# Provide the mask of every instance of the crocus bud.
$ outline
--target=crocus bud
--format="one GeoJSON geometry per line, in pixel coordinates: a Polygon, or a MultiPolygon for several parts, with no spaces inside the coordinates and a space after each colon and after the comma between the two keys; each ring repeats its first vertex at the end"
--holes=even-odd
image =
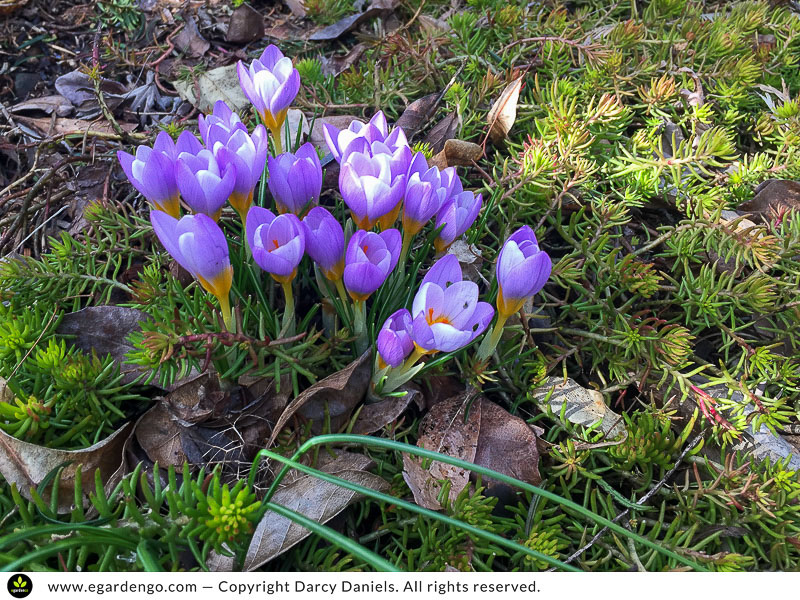
{"type": "Polygon", "coordinates": [[[389,229],[378,234],[361,230],[356,231],[350,239],[345,256],[344,283],[350,296],[357,301],[364,301],[382,285],[397,263],[401,248],[402,240],[400,232],[395,229],[389,229]]]}
{"type": "Polygon", "coordinates": [[[435,249],[441,253],[445,252],[453,242],[467,231],[477,217],[482,205],[482,196],[469,191],[464,191],[456,194],[440,209],[436,219],[436,228],[444,226],[434,242],[435,249]]]}
{"type": "Polygon", "coordinates": [[[150,212],[150,219],[155,233],[170,255],[199,282],[204,289],[218,298],[226,324],[230,329],[231,321],[229,294],[232,282],[233,270],[229,260],[229,252],[226,237],[216,222],[205,214],[187,215],[178,220],[159,210],[155,210],[150,212]]]}
{"type": "Polygon", "coordinates": [[[305,249],[305,238],[304,229],[298,218],[291,213],[275,216],[271,211],[254,205],[248,212],[246,222],[246,237],[254,259],[258,265],[280,283],[287,283],[293,280],[296,275],[297,267],[302,259],[305,249]]]}
{"type": "Polygon", "coordinates": [[[218,220],[223,206],[227,201],[234,188],[236,176],[234,168],[230,165],[221,166],[211,151],[207,149],[202,149],[195,154],[188,152],[180,152],[176,164],[176,176],[181,195],[188,206],[196,213],[202,213],[212,217],[215,221],[218,220]]]}
{"type": "Polygon", "coordinates": [[[438,351],[451,352],[463,347],[468,344],[484,331],[493,318],[494,310],[489,303],[478,301],[478,286],[473,282],[463,280],[460,266],[455,255],[447,255],[436,262],[424,279],[414,299],[411,312],[413,319],[412,337],[414,342],[422,352],[431,353],[438,351]]]}
{"type": "MultiPolygon", "coordinates": [[[[251,136],[243,126],[231,131],[229,137],[224,142],[218,141],[213,143],[212,150],[223,172],[229,169],[233,170],[235,174],[233,189],[229,198],[231,204],[240,216],[243,222],[251,205],[255,188],[264,170],[268,149],[267,133],[263,125],[258,125],[251,136]]],[[[211,133],[212,138],[214,134],[213,126],[211,133]]]]}
{"type": "Polygon", "coordinates": [[[316,207],[311,209],[302,222],[304,227],[305,235],[305,250],[309,255],[319,266],[324,276],[329,280],[334,282],[342,278],[344,267],[344,233],[341,225],[328,210],[322,207],[316,207]]]}
{"type": "Polygon", "coordinates": [[[339,178],[340,191],[352,215],[354,221],[360,229],[371,229],[382,218],[398,210],[405,190],[405,175],[393,176],[391,155],[377,154],[373,156],[363,153],[351,153],[342,165],[339,178]]]}
{"type": "Polygon", "coordinates": [[[406,309],[401,309],[392,314],[385,322],[377,336],[376,343],[379,354],[384,363],[394,368],[398,367],[412,352],[414,345],[411,335],[412,329],[412,320],[411,313],[406,309]]]}
{"type": "Polygon", "coordinates": [[[259,57],[246,67],[240,60],[237,66],[237,72],[242,90],[260,115],[263,122],[271,132],[278,145],[280,138],[280,130],[286,117],[288,109],[300,89],[300,76],[289,58],[284,56],[276,46],[270,44],[259,57]]]}
{"type": "Polygon", "coordinates": [[[417,153],[412,160],[407,177],[402,219],[404,232],[408,235],[414,235],[420,231],[431,218],[435,216],[451,195],[457,176],[453,167],[440,171],[436,166],[428,168],[427,162],[423,153],[417,153]]]}
{"type": "Polygon", "coordinates": [[[552,269],[552,261],[546,252],[540,250],[533,230],[526,225],[514,232],[504,244],[499,254],[496,267],[498,286],[497,308],[500,317],[506,318],[520,310],[526,300],[540,291],[549,277],[552,269]]]}
{"type": "Polygon", "coordinates": [[[319,200],[322,184],[322,167],[314,146],[310,143],[306,143],[299,148],[296,153],[283,153],[274,158],[268,157],[269,178],[268,183],[269,189],[275,200],[279,213],[291,212],[299,216],[319,200]]]}
{"type": "Polygon", "coordinates": [[[136,190],[140,192],[157,209],[165,212],[175,218],[179,218],[179,192],[175,175],[175,145],[168,133],[162,130],[158,135],[152,148],[142,145],[137,147],[135,156],[123,151],[117,153],[118,159],[127,177],[136,190]]]}

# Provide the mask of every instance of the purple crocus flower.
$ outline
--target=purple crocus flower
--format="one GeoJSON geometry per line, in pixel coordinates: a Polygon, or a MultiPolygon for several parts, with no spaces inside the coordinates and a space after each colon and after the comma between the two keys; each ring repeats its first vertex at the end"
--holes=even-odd
{"type": "Polygon", "coordinates": [[[360,229],[370,229],[382,219],[382,228],[389,228],[396,218],[405,189],[406,176],[397,168],[393,168],[393,155],[381,153],[371,155],[367,152],[352,152],[341,166],[339,184],[341,194],[351,212],[354,221],[360,229]]]}
{"type": "Polygon", "coordinates": [[[157,236],[167,251],[179,264],[196,278],[204,289],[215,296],[219,300],[226,326],[231,329],[231,314],[229,302],[229,294],[232,282],[233,270],[229,260],[229,252],[226,237],[216,222],[205,214],[186,215],[179,220],[159,210],[153,210],[150,214],[151,223],[157,236]]]}
{"type": "Polygon", "coordinates": [[[497,308],[501,318],[506,318],[520,310],[526,300],[540,291],[551,274],[552,268],[552,261],[546,252],[540,250],[533,230],[526,225],[514,232],[503,245],[498,257],[496,271],[498,286],[497,308]]]}
{"type": "Polygon", "coordinates": [[[414,344],[411,336],[412,332],[412,320],[411,313],[406,309],[400,309],[394,313],[386,320],[377,336],[376,343],[379,354],[384,363],[395,369],[407,358],[414,348],[414,344]]]}
{"type": "Polygon", "coordinates": [[[184,200],[195,213],[203,213],[209,215],[216,221],[219,217],[223,206],[233,192],[236,181],[236,171],[230,162],[221,165],[210,149],[201,149],[197,152],[181,152],[178,156],[175,173],[179,189],[184,200]]]}
{"type": "Polygon", "coordinates": [[[436,215],[452,193],[458,178],[454,167],[449,167],[441,171],[436,167],[428,168],[427,162],[423,153],[416,153],[412,161],[408,173],[402,218],[404,233],[409,236],[416,235],[432,217],[436,215]]]}
{"type": "Polygon", "coordinates": [[[388,229],[379,234],[362,230],[356,231],[350,239],[345,256],[344,283],[350,296],[357,301],[364,301],[383,284],[389,274],[395,267],[399,258],[402,241],[400,232],[395,229],[388,229]]]}
{"type": "Polygon", "coordinates": [[[198,120],[198,126],[203,142],[211,149],[217,140],[225,143],[233,131],[240,128],[246,128],[238,115],[230,108],[226,102],[219,100],[214,104],[212,115],[199,115],[198,120]]]}
{"type": "Polygon", "coordinates": [[[274,197],[279,213],[291,212],[299,216],[318,200],[321,192],[322,182],[322,167],[315,148],[311,143],[306,143],[299,148],[296,153],[285,153],[268,159],[269,176],[268,187],[274,197]]]}
{"type": "MultiPolygon", "coordinates": [[[[234,170],[235,178],[233,188],[229,198],[230,203],[237,211],[243,222],[252,203],[254,190],[264,170],[268,149],[268,145],[266,129],[262,125],[258,125],[251,136],[243,126],[238,126],[230,132],[228,137],[224,142],[220,140],[213,142],[212,151],[216,158],[222,171],[230,169],[234,170]]],[[[216,129],[223,131],[220,126],[213,125],[209,132],[209,140],[214,139],[216,129]]]]}
{"type": "Polygon", "coordinates": [[[335,282],[341,279],[344,271],[344,233],[341,225],[327,209],[318,206],[311,209],[302,221],[305,234],[305,250],[309,255],[319,266],[324,276],[331,281],[335,282]]]}
{"type": "Polygon", "coordinates": [[[438,212],[436,220],[436,228],[444,226],[434,242],[435,249],[441,253],[445,252],[454,241],[466,232],[476,219],[481,208],[482,202],[482,196],[469,191],[463,191],[452,196],[438,212]]]}
{"type": "Polygon", "coordinates": [[[298,218],[291,213],[276,216],[270,210],[253,205],[248,212],[246,222],[246,237],[255,262],[278,282],[284,284],[291,282],[296,274],[297,267],[302,259],[305,249],[305,238],[304,229],[298,218]]]}
{"type": "Polygon", "coordinates": [[[298,93],[300,86],[300,76],[289,58],[284,56],[276,46],[270,44],[259,57],[246,67],[240,60],[237,66],[237,72],[242,90],[260,115],[263,122],[273,135],[277,147],[280,145],[280,131],[290,105],[298,93]]]}
{"type": "Polygon", "coordinates": [[[123,151],[117,153],[118,159],[127,177],[136,190],[140,193],[159,210],[163,211],[175,218],[179,218],[179,192],[175,176],[175,145],[172,139],[166,131],[162,131],[157,136],[153,147],[142,145],[137,147],[135,156],[123,151]]]}
{"type": "Polygon", "coordinates": [[[367,124],[355,120],[351,122],[347,129],[341,130],[330,124],[323,124],[323,133],[328,147],[336,160],[341,163],[346,157],[351,143],[356,139],[361,139],[367,142],[370,146],[375,142],[382,142],[392,155],[399,147],[408,147],[408,142],[404,131],[399,127],[394,128],[390,134],[388,130],[388,125],[383,111],[378,111],[367,124]]]}
{"type": "Polygon", "coordinates": [[[478,286],[473,282],[463,280],[460,266],[455,255],[447,255],[435,263],[424,279],[414,299],[411,312],[413,319],[412,335],[414,343],[425,353],[454,351],[467,345],[485,330],[494,316],[494,310],[489,303],[478,301],[478,286]]]}

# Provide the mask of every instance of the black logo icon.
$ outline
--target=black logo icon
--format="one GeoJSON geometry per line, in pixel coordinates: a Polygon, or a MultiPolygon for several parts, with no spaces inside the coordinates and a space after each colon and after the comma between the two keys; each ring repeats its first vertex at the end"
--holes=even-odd
{"type": "Polygon", "coordinates": [[[26,574],[14,574],[8,581],[7,588],[10,595],[15,598],[25,598],[30,595],[32,588],[32,581],[26,574]]]}

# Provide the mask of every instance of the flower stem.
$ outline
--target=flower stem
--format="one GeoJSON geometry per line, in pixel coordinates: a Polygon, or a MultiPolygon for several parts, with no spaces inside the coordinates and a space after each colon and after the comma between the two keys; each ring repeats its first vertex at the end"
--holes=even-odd
{"type": "Polygon", "coordinates": [[[500,340],[506,321],[510,315],[502,315],[498,313],[498,317],[490,335],[485,336],[477,351],[477,358],[481,360],[486,360],[493,354],[500,340]]]}
{"type": "Polygon", "coordinates": [[[406,261],[414,235],[409,233],[408,231],[404,229],[402,245],[401,252],[399,259],[398,264],[399,271],[401,276],[405,274],[405,265],[406,261]]]}
{"type": "Polygon", "coordinates": [[[354,314],[353,333],[356,339],[355,340],[356,349],[359,354],[365,352],[368,346],[366,323],[366,300],[354,300],[355,307],[354,314]]]}
{"type": "Polygon", "coordinates": [[[392,392],[411,379],[413,375],[408,376],[410,370],[424,354],[416,345],[414,350],[410,356],[397,368],[391,370],[387,376],[381,389],[382,394],[387,394],[392,392]]]}
{"type": "Polygon", "coordinates": [[[280,335],[282,337],[289,336],[293,336],[295,332],[295,307],[291,280],[290,281],[282,282],[281,284],[285,298],[285,307],[280,335]]]}

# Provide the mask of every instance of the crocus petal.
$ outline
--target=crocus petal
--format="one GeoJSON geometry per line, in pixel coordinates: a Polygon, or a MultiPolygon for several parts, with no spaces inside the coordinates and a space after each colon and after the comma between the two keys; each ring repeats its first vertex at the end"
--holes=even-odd
{"type": "Polygon", "coordinates": [[[422,282],[422,286],[426,283],[434,283],[444,289],[457,282],[462,281],[462,270],[459,262],[456,256],[449,253],[434,263],[425,276],[422,282]]]}

